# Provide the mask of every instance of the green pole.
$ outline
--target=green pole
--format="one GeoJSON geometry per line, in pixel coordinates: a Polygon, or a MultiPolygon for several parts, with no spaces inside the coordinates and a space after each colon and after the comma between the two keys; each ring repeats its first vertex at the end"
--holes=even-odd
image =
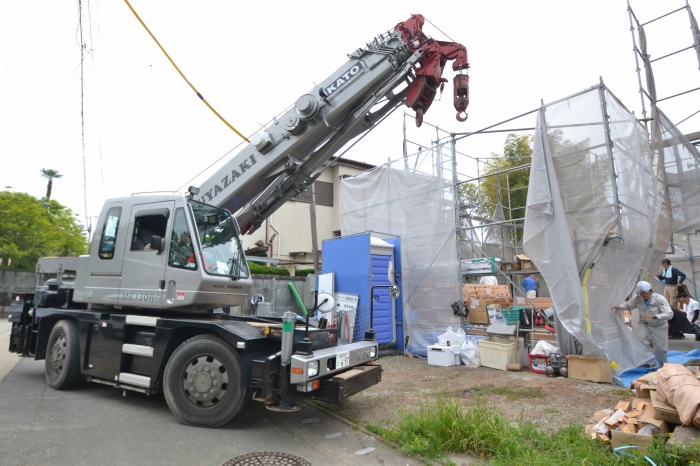
{"type": "Polygon", "coordinates": [[[295,286],[292,282],[289,282],[289,286],[294,297],[294,301],[296,305],[297,308],[302,312],[304,317],[306,317],[308,312],[307,311],[299,294],[295,286]]]}

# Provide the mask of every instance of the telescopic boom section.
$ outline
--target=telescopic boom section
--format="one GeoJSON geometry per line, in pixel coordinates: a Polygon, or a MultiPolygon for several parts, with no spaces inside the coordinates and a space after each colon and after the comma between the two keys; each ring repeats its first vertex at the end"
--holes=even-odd
{"type": "MultiPolygon", "coordinates": [[[[406,105],[416,112],[416,125],[420,127],[424,115],[432,103],[439,85],[441,92],[447,80],[442,75],[447,60],[453,60],[452,67],[454,71],[465,72],[469,67],[466,46],[453,42],[436,41],[426,36],[422,31],[424,17],[419,14],[413,14],[407,21],[396,24],[395,30],[400,32],[404,41],[413,52],[420,50],[424,51],[422,59],[418,62],[420,66],[416,68],[414,78],[408,88],[406,100],[406,105]]],[[[454,106],[458,113],[456,117],[458,121],[466,121],[466,109],[469,103],[469,78],[467,74],[460,73],[453,79],[454,89],[454,106]]]]}
{"type": "Polygon", "coordinates": [[[453,69],[458,73],[454,80],[454,105],[458,112],[457,119],[464,122],[468,103],[467,51],[462,44],[432,40],[422,32],[424,17],[416,14],[386,33],[378,35],[371,42],[347,55],[347,61],[280,115],[250,138],[250,142],[199,186],[198,201],[226,209],[236,215],[242,234],[251,233],[261,226],[263,221],[287,201],[312,185],[330,158],[353,139],[370,130],[395,109],[404,104],[416,111],[416,124],[420,127],[424,115],[431,105],[438,89],[442,90],[446,80],[442,76],[446,63],[453,60],[453,69]]]}

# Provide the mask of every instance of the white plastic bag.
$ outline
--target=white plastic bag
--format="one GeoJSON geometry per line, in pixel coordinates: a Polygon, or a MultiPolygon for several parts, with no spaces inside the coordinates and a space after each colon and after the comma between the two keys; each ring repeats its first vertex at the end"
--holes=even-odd
{"type": "Polygon", "coordinates": [[[534,347],[530,352],[530,354],[543,354],[549,357],[551,353],[555,353],[559,352],[558,345],[553,344],[546,341],[540,340],[534,347]]]}
{"type": "Polygon", "coordinates": [[[452,327],[448,327],[446,332],[438,337],[438,343],[442,345],[449,345],[455,347],[459,350],[464,342],[466,336],[463,329],[459,328],[458,332],[455,332],[452,327]]]}
{"type": "Polygon", "coordinates": [[[464,342],[461,347],[460,354],[460,358],[462,362],[466,367],[474,368],[480,366],[480,362],[477,342],[471,338],[466,338],[464,342]]]}

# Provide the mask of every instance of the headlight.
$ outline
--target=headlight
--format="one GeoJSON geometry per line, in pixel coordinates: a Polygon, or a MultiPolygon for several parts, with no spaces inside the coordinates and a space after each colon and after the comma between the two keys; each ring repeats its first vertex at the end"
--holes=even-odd
{"type": "Polygon", "coordinates": [[[374,346],[370,349],[369,354],[370,358],[375,359],[377,355],[377,346],[374,346]]]}
{"type": "Polygon", "coordinates": [[[307,376],[310,377],[314,377],[318,375],[319,371],[319,365],[318,361],[314,361],[310,362],[307,368],[307,376]]]}

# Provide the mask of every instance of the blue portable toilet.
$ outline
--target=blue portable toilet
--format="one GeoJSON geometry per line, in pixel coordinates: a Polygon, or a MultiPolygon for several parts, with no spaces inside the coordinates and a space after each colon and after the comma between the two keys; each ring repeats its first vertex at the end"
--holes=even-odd
{"type": "Polygon", "coordinates": [[[322,273],[333,272],[335,277],[335,292],[353,294],[359,297],[352,341],[363,341],[365,331],[371,328],[375,331],[377,341],[382,352],[404,352],[404,337],[401,298],[393,299],[389,291],[390,285],[389,274],[392,269],[396,276],[396,283],[401,291],[400,238],[372,233],[362,233],[323,241],[323,254],[322,273]],[[370,314],[374,315],[370,327],[370,314]]]}

